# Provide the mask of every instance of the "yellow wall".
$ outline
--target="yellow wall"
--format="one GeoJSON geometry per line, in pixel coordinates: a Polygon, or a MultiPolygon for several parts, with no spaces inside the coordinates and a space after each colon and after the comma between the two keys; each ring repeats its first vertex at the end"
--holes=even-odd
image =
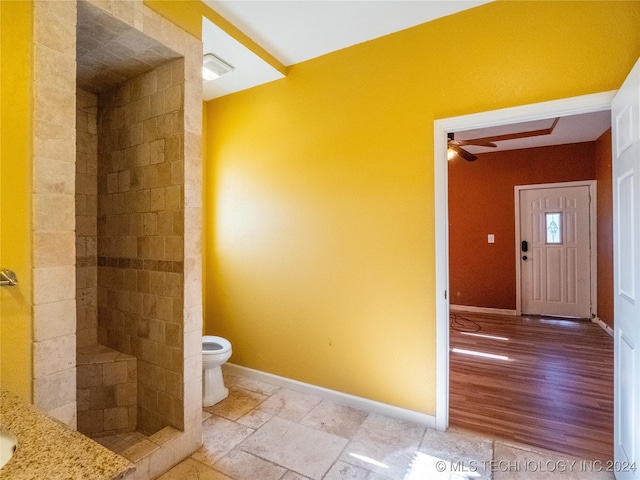
{"type": "Polygon", "coordinates": [[[206,333],[225,336],[233,343],[233,363],[429,414],[435,414],[435,283],[433,139],[433,119],[616,89],[640,54],[640,2],[506,2],[499,1],[290,67],[286,79],[207,102],[207,190],[206,333]]]}
{"type": "Polygon", "coordinates": [[[0,267],[15,270],[19,281],[19,287],[0,287],[0,386],[9,389],[30,401],[32,389],[31,383],[32,371],[31,260],[30,216],[31,210],[30,194],[31,188],[31,99],[32,53],[31,49],[32,33],[32,1],[0,1],[1,44],[0,139],[0,267]]]}

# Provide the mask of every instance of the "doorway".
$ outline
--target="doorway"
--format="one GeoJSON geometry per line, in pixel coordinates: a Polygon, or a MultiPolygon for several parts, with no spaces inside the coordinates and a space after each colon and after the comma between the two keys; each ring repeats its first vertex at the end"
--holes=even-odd
{"type": "Polygon", "coordinates": [[[545,315],[584,318],[591,318],[596,311],[594,301],[597,297],[596,266],[596,181],[554,183],[552,184],[517,186],[515,190],[516,254],[516,314],[545,315]]]}
{"type": "Polygon", "coordinates": [[[434,153],[436,222],[436,308],[437,356],[436,427],[444,431],[449,425],[449,267],[448,195],[447,148],[447,134],[451,132],[490,127],[557,117],[610,110],[615,91],[596,94],[506,109],[434,121],[434,153]]]}

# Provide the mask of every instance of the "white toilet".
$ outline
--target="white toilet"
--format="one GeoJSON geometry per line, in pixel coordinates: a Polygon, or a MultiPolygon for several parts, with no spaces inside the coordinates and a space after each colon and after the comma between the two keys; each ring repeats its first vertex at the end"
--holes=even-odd
{"type": "Polygon", "coordinates": [[[203,336],[202,343],[202,350],[203,358],[202,362],[203,370],[203,406],[208,407],[220,402],[228,396],[228,390],[224,385],[221,367],[232,355],[232,348],[230,342],[222,337],[214,336],[203,336]]]}

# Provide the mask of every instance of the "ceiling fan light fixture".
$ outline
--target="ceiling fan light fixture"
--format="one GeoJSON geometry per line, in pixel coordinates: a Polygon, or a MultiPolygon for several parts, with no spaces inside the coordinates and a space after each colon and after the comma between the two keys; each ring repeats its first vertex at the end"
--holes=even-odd
{"type": "Polygon", "coordinates": [[[456,152],[453,149],[449,148],[447,150],[447,160],[451,160],[456,156],[456,152]]]}
{"type": "Polygon", "coordinates": [[[209,53],[203,56],[203,77],[204,81],[211,81],[216,79],[235,70],[235,67],[213,54],[209,53]]]}

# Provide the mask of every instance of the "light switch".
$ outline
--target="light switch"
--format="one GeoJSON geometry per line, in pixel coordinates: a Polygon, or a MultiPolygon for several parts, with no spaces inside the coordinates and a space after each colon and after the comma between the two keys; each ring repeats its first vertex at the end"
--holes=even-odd
{"type": "Polygon", "coordinates": [[[488,243],[491,244],[495,243],[495,238],[494,234],[488,234],[488,243]]]}

